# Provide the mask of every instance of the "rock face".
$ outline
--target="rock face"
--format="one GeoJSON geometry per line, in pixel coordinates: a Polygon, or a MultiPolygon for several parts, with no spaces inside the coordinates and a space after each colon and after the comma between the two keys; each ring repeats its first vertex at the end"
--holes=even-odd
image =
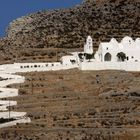
{"type": "MultiPolygon", "coordinates": [[[[128,35],[134,38],[140,36],[140,20],[139,22],[140,14],[140,2],[137,0],[101,0],[97,1],[93,0],[86,0],[80,5],[73,8],[68,9],[64,9],[49,11],[41,11],[25,16],[13,21],[9,26],[7,30],[7,39],[11,40],[2,45],[4,50],[8,47],[8,51],[7,50],[4,56],[7,57],[7,52],[12,51],[12,57],[15,57],[14,52],[18,52],[19,53],[17,57],[22,56],[27,56],[20,60],[33,60],[32,57],[37,55],[29,52],[34,52],[34,49],[42,49],[37,52],[41,55],[44,48],[60,48],[64,50],[68,48],[79,48],[83,47],[83,44],[87,35],[91,35],[94,40],[94,47],[98,46],[100,41],[109,41],[113,36],[119,40],[125,36],[128,35]],[[29,49],[30,51],[26,51],[29,49]]],[[[45,56],[48,57],[48,52],[46,52],[45,56]]],[[[2,50],[0,53],[4,53],[2,50]]],[[[10,59],[10,57],[6,59],[10,59]]]]}

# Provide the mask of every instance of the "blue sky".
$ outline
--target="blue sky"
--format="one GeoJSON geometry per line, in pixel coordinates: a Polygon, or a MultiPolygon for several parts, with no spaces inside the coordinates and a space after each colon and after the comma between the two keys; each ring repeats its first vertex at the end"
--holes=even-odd
{"type": "Polygon", "coordinates": [[[26,15],[30,13],[35,12],[39,10],[48,9],[53,9],[64,8],[71,7],[82,2],[82,0],[0,0],[0,36],[4,36],[5,34],[5,30],[9,23],[10,22],[15,19],[22,16],[26,15]]]}

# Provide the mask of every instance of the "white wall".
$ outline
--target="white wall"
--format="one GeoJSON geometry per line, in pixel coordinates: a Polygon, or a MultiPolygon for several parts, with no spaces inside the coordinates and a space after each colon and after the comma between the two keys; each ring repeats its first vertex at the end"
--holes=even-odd
{"type": "MultiPolygon", "coordinates": [[[[0,68],[0,73],[7,74],[5,73],[10,74],[20,72],[33,72],[38,71],[36,72],[43,71],[51,71],[64,70],[76,68],[78,67],[77,63],[73,64],[72,63],[68,64],[62,64],[59,62],[55,62],[51,63],[17,63],[11,64],[4,66],[6,65],[1,65],[0,68]]],[[[8,81],[7,82],[8,84],[8,81]]]]}
{"type": "MultiPolygon", "coordinates": [[[[11,74],[7,74],[8,70],[9,72],[10,73],[15,71],[15,66],[14,64],[10,65],[1,65],[0,68],[1,72],[0,73],[0,77],[3,78],[0,82],[0,98],[5,98],[9,97],[18,96],[18,89],[14,89],[8,88],[5,87],[9,85],[9,84],[18,83],[23,83],[25,80],[26,79],[22,76],[15,75],[11,74]],[[13,71],[10,71],[11,70],[13,71]]],[[[0,128],[16,125],[18,123],[27,123],[31,122],[30,118],[25,117],[26,113],[27,112],[16,112],[10,111],[10,118],[14,118],[17,120],[9,122],[1,124],[0,123],[0,128]]],[[[7,101],[1,100],[0,101],[0,111],[3,111],[1,112],[0,113],[0,118],[9,118],[9,112],[7,108],[9,105],[12,106],[17,105],[17,102],[15,101],[11,101],[5,100],[7,101]]]]}
{"type": "Polygon", "coordinates": [[[17,105],[17,102],[15,101],[6,101],[0,100],[0,106],[1,104],[0,109],[0,111],[7,111],[8,110],[7,106],[8,107],[10,106],[8,105],[13,106],[17,105]]]}
{"type": "Polygon", "coordinates": [[[13,73],[20,72],[28,72],[39,71],[37,72],[42,71],[52,71],[63,70],[75,68],[77,67],[77,64],[64,64],[64,65],[58,62],[59,63],[55,62],[53,63],[17,63],[13,64],[13,73]],[[37,66],[39,67],[34,67],[37,66]]]}
{"type": "Polygon", "coordinates": [[[72,64],[71,60],[75,60],[76,63],[76,57],[74,55],[70,55],[68,56],[63,56],[61,59],[62,65],[71,65],[72,64]]]}
{"type": "MultiPolygon", "coordinates": [[[[26,115],[26,112],[16,112],[10,111],[10,117],[14,118],[18,118],[23,117],[26,115]]],[[[9,112],[0,112],[0,118],[9,118],[9,112]]]]}
{"type": "Polygon", "coordinates": [[[30,118],[26,117],[27,118],[21,118],[21,119],[10,122],[2,124],[0,124],[0,128],[9,127],[15,125],[17,125],[19,123],[30,123],[31,122],[30,118]]]}
{"type": "MultiPolygon", "coordinates": [[[[5,87],[11,84],[18,83],[23,83],[25,80],[26,79],[22,76],[15,75],[7,74],[0,74],[0,77],[8,79],[6,80],[0,81],[0,87],[5,87]]],[[[8,89],[7,90],[8,92],[8,89]]],[[[10,89],[10,91],[11,91],[11,90],[10,89]]]]}
{"type": "Polygon", "coordinates": [[[84,62],[80,64],[80,69],[83,70],[118,70],[133,71],[140,71],[140,62],[92,62],[84,63],[84,62]]]}

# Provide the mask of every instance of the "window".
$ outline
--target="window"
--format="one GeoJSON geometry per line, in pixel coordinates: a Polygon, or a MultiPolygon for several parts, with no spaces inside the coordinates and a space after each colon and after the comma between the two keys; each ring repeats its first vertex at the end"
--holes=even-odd
{"type": "Polygon", "coordinates": [[[128,55],[126,59],[129,60],[129,59],[128,55]]]}

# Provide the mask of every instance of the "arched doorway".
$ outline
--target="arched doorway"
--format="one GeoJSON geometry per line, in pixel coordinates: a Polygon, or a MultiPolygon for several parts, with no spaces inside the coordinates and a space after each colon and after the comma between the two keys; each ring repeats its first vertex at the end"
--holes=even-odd
{"type": "Polygon", "coordinates": [[[110,53],[106,53],[104,57],[104,61],[111,61],[111,54],[110,53]]]}

